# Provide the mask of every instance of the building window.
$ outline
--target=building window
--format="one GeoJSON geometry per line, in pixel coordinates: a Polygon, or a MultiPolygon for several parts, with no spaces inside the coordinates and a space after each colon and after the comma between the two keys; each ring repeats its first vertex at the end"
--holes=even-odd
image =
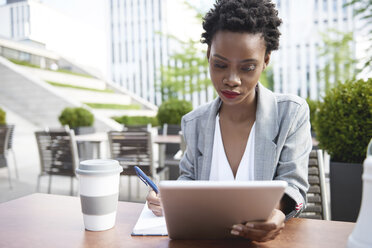
{"type": "Polygon", "coordinates": [[[327,13],[328,11],[328,7],[327,0],[323,0],[323,11],[327,13]]]}

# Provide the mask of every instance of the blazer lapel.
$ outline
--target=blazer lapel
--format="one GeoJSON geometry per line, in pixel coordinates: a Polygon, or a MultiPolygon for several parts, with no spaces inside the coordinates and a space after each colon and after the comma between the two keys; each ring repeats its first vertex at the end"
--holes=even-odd
{"type": "Polygon", "coordinates": [[[202,153],[203,157],[202,160],[202,164],[198,171],[198,176],[199,180],[209,180],[211,165],[213,149],[214,138],[215,126],[216,116],[219,109],[221,105],[221,101],[219,97],[213,101],[211,109],[207,118],[203,120],[202,127],[204,131],[203,140],[199,149],[202,153]]]}
{"type": "Polygon", "coordinates": [[[255,163],[254,172],[254,176],[255,180],[272,180],[275,168],[275,164],[274,164],[276,153],[276,137],[278,133],[279,128],[278,121],[278,112],[277,105],[274,94],[259,83],[258,84],[258,95],[256,116],[255,137],[254,159],[255,163]]]}

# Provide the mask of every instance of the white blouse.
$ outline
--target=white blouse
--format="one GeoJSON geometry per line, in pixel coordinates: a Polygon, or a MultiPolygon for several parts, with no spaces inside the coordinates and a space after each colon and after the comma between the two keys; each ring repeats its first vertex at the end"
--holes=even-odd
{"type": "Polygon", "coordinates": [[[254,150],[255,128],[255,122],[251,129],[250,134],[246,146],[245,151],[239,165],[235,179],[228,161],[223,144],[222,137],[219,122],[219,115],[217,114],[216,119],[213,148],[212,162],[209,180],[216,181],[231,181],[235,180],[240,181],[254,181],[254,150]]]}

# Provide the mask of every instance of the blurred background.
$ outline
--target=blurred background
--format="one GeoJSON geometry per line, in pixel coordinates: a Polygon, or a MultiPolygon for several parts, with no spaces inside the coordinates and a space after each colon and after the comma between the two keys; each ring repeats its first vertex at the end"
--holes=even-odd
{"type": "MultiPolygon", "coordinates": [[[[70,125],[70,129],[79,126],[94,126],[94,133],[103,133],[133,125],[146,125],[154,135],[167,134],[168,125],[179,125],[180,118],[173,118],[214,99],[216,95],[208,77],[208,66],[206,58],[206,44],[200,44],[202,16],[214,5],[212,0],[44,0],[1,0],[0,5],[0,107],[7,117],[2,124],[14,125],[12,151],[5,152],[7,159],[6,165],[0,165],[0,203],[35,192],[38,175],[42,172],[35,131],[70,125]],[[93,115],[93,121],[81,124],[63,121],[62,114],[65,109],[81,107],[93,115]],[[14,184],[9,186],[9,176],[14,184]],[[14,167],[18,166],[18,176],[14,167]]],[[[314,149],[325,149],[325,180],[329,182],[329,155],[337,157],[326,141],[332,136],[343,136],[329,132],[323,140],[322,123],[326,122],[319,117],[319,124],[313,123],[316,119],[315,115],[322,110],[328,92],[344,82],[362,82],[368,91],[357,98],[364,104],[356,103],[366,115],[356,128],[348,126],[347,131],[358,135],[343,137],[351,147],[361,142],[358,152],[363,154],[372,135],[370,131],[360,131],[360,126],[365,126],[365,130],[372,130],[371,118],[372,104],[370,95],[371,83],[372,33],[371,0],[273,0],[282,19],[280,49],[272,53],[270,65],[261,76],[260,82],[274,92],[295,94],[306,99],[310,104],[314,149]]],[[[52,194],[69,194],[69,181],[62,177],[54,179],[52,194]]],[[[163,149],[172,149],[157,142],[152,148],[154,167],[162,167],[163,149]]],[[[93,140],[99,143],[99,157],[108,158],[113,156],[108,140],[93,140]]],[[[144,201],[147,190],[143,184],[131,189],[138,194],[132,201],[144,201]]],[[[121,200],[129,200],[125,183],[121,200]]],[[[40,192],[46,192],[47,179],[41,182],[40,192]]],[[[80,159],[90,157],[82,152],[78,145],[80,159]]],[[[335,146],[346,141],[342,140],[331,143],[335,146]]],[[[132,183],[137,184],[138,179],[134,178],[132,183]]],[[[84,149],[95,149],[86,145],[84,149]]]]}

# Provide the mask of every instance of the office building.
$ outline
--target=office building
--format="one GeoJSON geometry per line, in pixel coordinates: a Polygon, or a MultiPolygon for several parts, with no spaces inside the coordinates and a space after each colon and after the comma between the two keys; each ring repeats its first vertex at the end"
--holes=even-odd
{"type": "MultiPolygon", "coordinates": [[[[106,69],[106,59],[101,59],[106,53],[106,42],[101,40],[105,36],[93,25],[87,24],[78,20],[47,4],[36,0],[8,0],[5,4],[0,6],[0,37],[38,47],[41,47],[59,54],[64,58],[74,63],[91,71],[96,71],[95,75],[100,76],[103,72],[102,68],[106,69]]],[[[18,58],[22,60],[27,60],[27,58],[18,58]]]]}
{"type": "MultiPolygon", "coordinates": [[[[160,70],[161,66],[173,62],[169,60],[169,55],[176,51],[180,52],[180,48],[174,40],[168,38],[167,34],[173,35],[179,39],[184,40],[191,38],[200,40],[201,26],[195,19],[195,13],[184,5],[182,0],[111,0],[109,10],[110,10],[111,50],[111,60],[110,62],[111,80],[124,87],[145,99],[157,105],[161,104],[161,94],[157,88],[161,81],[162,76],[160,70]]],[[[207,101],[206,97],[197,97],[197,93],[193,93],[193,97],[189,95],[180,97],[192,101],[195,107],[207,101]]]]}
{"type": "MultiPolygon", "coordinates": [[[[324,57],[319,56],[319,51],[324,45],[320,33],[326,33],[330,29],[335,29],[344,32],[350,32],[355,31],[355,21],[353,15],[353,11],[351,6],[343,7],[347,0],[275,0],[280,16],[283,21],[281,28],[280,50],[274,52],[271,61],[273,66],[274,82],[274,92],[292,93],[300,96],[304,98],[319,99],[325,91],[325,81],[317,77],[317,71],[324,66],[325,62],[324,57]]],[[[355,38],[351,45],[351,49],[355,54],[355,38]]]]}

